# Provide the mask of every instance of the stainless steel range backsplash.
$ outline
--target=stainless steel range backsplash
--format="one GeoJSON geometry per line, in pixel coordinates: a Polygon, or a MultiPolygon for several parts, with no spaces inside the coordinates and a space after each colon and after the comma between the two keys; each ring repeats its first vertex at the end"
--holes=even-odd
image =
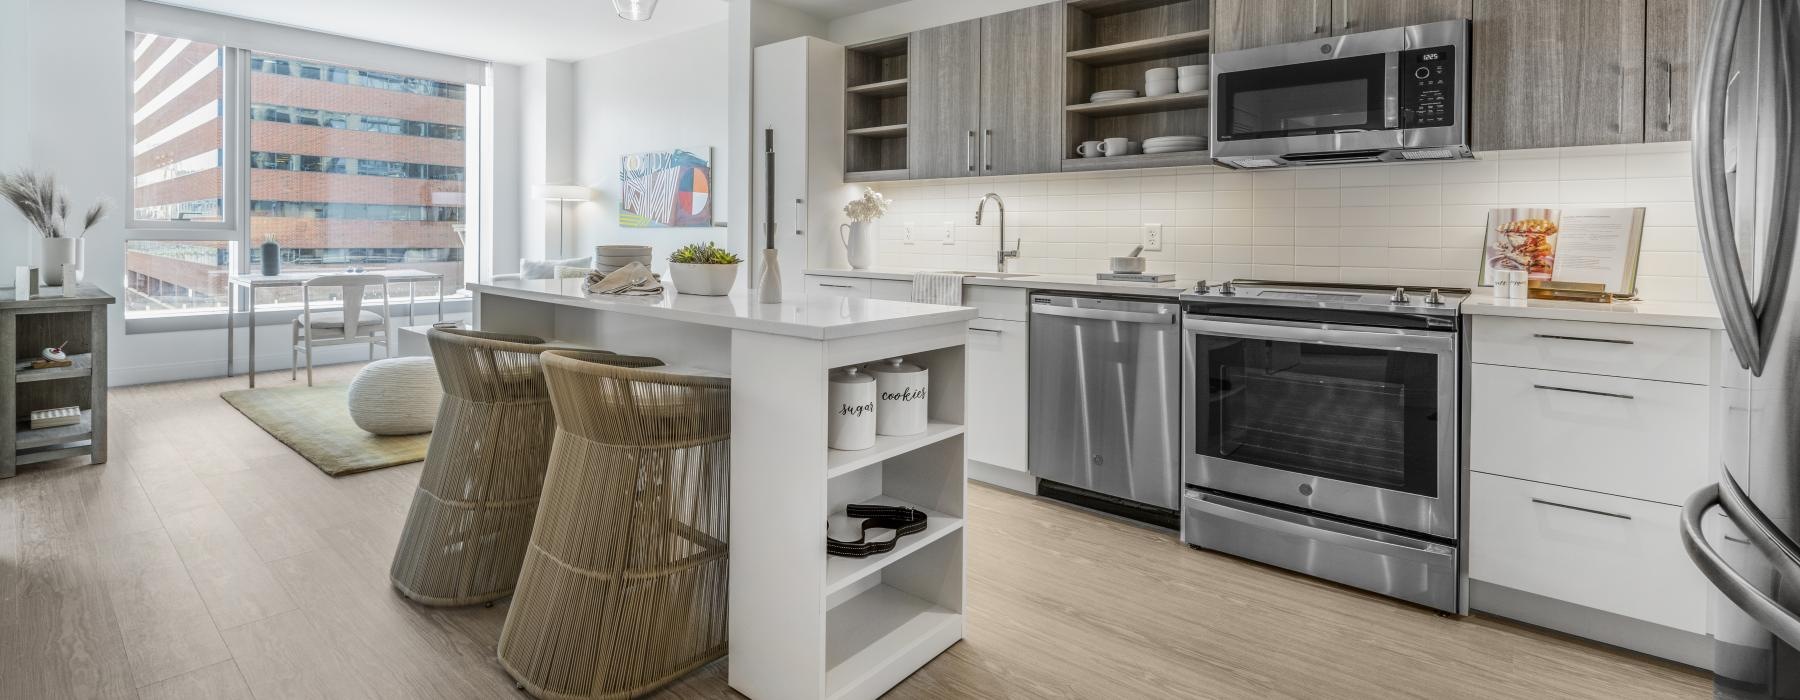
{"type": "Polygon", "coordinates": [[[1648,208],[1639,286],[1645,298],[1675,301],[1711,300],[1700,262],[1688,142],[1481,153],[1475,161],[1244,173],[1209,167],[1109,173],[1063,174],[875,184],[896,203],[881,223],[877,267],[913,269],[989,269],[997,247],[993,227],[972,225],[975,199],[987,191],[999,192],[1008,202],[1009,234],[1023,237],[1023,255],[1010,266],[1011,271],[1085,275],[1106,270],[1108,256],[1124,255],[1142,240],[1144,224],[1163,225],[1163,250],[1145,252],[1151,272],[1175,273],[1182,280],[1244,278],[1386,284],[1473,286],[1487,209],[1500,206],[1551,205],[1643,206],[1648,208]]]}

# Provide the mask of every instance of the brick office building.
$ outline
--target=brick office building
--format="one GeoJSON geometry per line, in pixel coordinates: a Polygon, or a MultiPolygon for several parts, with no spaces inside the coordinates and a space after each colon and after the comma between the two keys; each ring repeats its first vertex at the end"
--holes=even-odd
{"type": "MultiPolygon", "coordinates": [[[[466,152],[466,86],[283,57],[254,55],[249,58],[249,266],[260,265],[260,245],[271,237],[281,245],[283,269],[343,270],[351,266],[424,269],[445,274],[447,291],[461,288],[466,152]]],[[[146,35],[135,48],[134,215],[142,221],[218,221],[225,206],[221,176],[222,83],[226,53],[211,45],[146,35]]],[[[221,241],[137,241],[127,247],[127,310],[149,312],[222,306],[229,244],[221,241]]]]}

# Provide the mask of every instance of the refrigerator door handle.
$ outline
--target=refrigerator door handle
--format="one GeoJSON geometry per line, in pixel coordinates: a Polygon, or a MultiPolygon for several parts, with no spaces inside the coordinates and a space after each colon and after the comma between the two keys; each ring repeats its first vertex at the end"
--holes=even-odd
{"type": "Polygon", "coordinates": [[[1702,488],[1689,497],[1682,509],[1681,532],[1684,547],[1690,558],[1715,587],[1754,620],[1790,646],[1800,647],[1800,614],[1788,609],[1758,589],[1729,565],[1704,537],[1702,526],[1705,514],[1715,507],[1722,507],[1725,513],[1786,576],[1789,569],[1800,569],[1800,563],[1778,540],[1766,539],[1769,533],[1759,531],[1758,526],[1768,524],[1759,520],[1753,511],[1746,511],[1748,500],[1738,493],[1736,485],[1727,481],[1702,488]]]}
{"type": "Polygon", "coordinates": [[[1728,204],[1724,167],[1724,130],[1727,81],[1732,50],[1732,35],[1740,20],[1747,0],[1721,0],[1714,14],[1700,60],[1696,101],[1693,118],[1695,143],[1694,174],[1698,199],[1699,226],[1703,255],[1714,289],[1724,326],[1740,365],[1759,373],[1762,362],[1762,344],[1743,267],[1738,255],[1736,236],[1728,204]]]}

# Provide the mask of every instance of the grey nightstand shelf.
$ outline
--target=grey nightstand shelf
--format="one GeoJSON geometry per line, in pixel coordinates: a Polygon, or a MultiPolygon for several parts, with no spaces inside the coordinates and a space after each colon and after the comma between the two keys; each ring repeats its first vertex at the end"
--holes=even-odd
{"type": "Polygon", "coordinates": [[[25,301],[11,300],[10,290],[0,294],[0,357],[13,359],[0,368],[0,415],[13,416],[13,429],[0,431],[0,479],[15,476],[17,466],[88,454],[94,463],[106,462],[107,390],[107,306],[115,302],[114,297],[95,287],[81,286],[73,296],[44,296],[25,301]],[[33,430],[26,428],[30,411],[80,405],[83,414],[78,424],[33,430]],[[66,343],[65,351],[75,363],[69,367],[34,370],[17,370],[17,363],[38,357],[40,349],[66,343]]]}

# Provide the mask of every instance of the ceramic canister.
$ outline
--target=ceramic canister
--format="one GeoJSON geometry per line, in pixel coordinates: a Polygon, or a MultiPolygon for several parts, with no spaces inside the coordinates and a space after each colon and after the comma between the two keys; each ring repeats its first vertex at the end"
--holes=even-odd
{"type": "Polygon", "coordinates": [[[919,434],[925,430],[927,423],[929,370],[906,362],[903,358],[896,357],[871,365],[866,369],[875,376],[877,393],[877,432],[883,435],[902,436],[919,434]]]}
{"type": "Polygon", "coordinates": [[[828,447],[840,450],[859,450],[871,448],[875,444],[877,424],[877,392],[875,379],[854,367],[847,367],[833,372],[829,378],[830,419],[828,425],[828,447]]]}

